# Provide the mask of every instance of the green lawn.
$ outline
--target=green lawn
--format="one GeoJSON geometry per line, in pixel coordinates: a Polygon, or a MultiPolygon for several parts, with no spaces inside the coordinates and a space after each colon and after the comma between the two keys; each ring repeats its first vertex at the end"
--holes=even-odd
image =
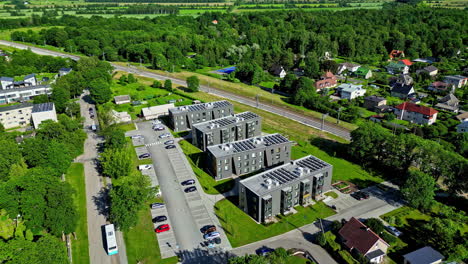
{"type": "Polygon", "coordinates": [[[289,256],[286,260],[287,262],[285,263],[290,264],[304,264],[313,263],[307,259],[297,256],[289,256]]]}
{"type": "Polygon", "coordinates": [[[89,254],[88,232],[87,227],[87,218],[86,197],[85,180],[84,171],[84,167],[82,163],[72,163],[65,177],[67,182],[72,186],[75,191],[73,195],[74,203],[76,207],[79,216],[78,223],[75,233],[77,239],[72,239],[72,251],[73,263],[82,264],[90,263],[89,254]]]}
{"type": "Polygon", "coordinates": [[[151,158],[140,160],[139,160],[137,155],[136,152],[135,148],[132,144],[131,139],[132,138],[128,137],[126,139],[128,143],[128,148],[131,153],[132,151],[132,158],[134,162],[135,166],[135,170],[137,166],[142,165],[148,164],[152,164],[152,160],[151,158]]]}
{"type": "Polygon", "coordinates": [[[136,129],[134,123],[131,123],[127,124],[120,124],[118,127],[126,132],[129,131],[135,130],[136,129]]]}
{"type": "MultiPolygon", "coordinates": [[[[319,218],[325,218],[334,214],[334,211],[321,202],[305,208],[300,206],[294,208],[299,212],[292,215],[286,216],[278,216],[282,219],[279,222],[269,225],[258,224],[228,199],[224,199],[216,203],[215,209],[218,217],[232,246],[237,247],[281,234],[300,227],[304,225],[312,223],[319,218]]],[[[233,196],[233,200],[237,199],[233,196]]]]}
{"type": "Polygon", "coordinates": [[[385,220],[392,216],[392,217],[399,218],[401,222],[401,226],[407,226],[409,225],[408,221],[409,219],[413,220],[417,220],[428,221],[432,218],[428,215],[423,213],[416,209],[406,206],[402,207],[394,210],[381,216],[380,217],[385,220]]]}
{"type": "Polygon", "coordinates": [[[338,196],[335,192],[331,191],[330,191],[326,193],[324,193],[324,195],[329,196],[335,199],[339,197],[338,196]]]}
{"type": "Polygon", "coordinates": [[[195,174],[203,188],[206,194],[218,194],[226,192],[230,190],[234,187],[235,183],[234,179],[226,179],[218,181],[215,181],[214,178],[200,168],[204,165],[203,158],[203,152],[199,149],[194,146],[187,141],[182,140],[178,142],[187,158],[195,174]]]}

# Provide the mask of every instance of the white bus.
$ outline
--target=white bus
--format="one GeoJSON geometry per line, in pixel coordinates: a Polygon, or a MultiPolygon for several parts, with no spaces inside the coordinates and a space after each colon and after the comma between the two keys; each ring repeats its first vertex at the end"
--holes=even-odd
{"type": "Polygon", "coordinates": [[[118,249],[116,239],[114,225],[112,224],[107,224],[109,225],[105,225],[105,229],[106,241],[107,251],[108,255],[113,255],[118,253],[118,249]]]}

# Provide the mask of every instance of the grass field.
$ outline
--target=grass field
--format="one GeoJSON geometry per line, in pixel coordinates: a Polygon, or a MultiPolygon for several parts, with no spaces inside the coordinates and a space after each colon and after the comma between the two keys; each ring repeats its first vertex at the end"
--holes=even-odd
{"type": "Polygon", "coordinates": [[[76,207],[79,216],[77,228],[75,232],[77,240],[72,239],[72,253],[73,263],[81,264],[85,264],[90,263],[89,254],[88,232],[87,227],[87,216],[86,197],[85,180],[84,171],[84,167],[82,163],[72,163],[65,177],[67,182],[72,186],[75,191],[73,195],[74,203],[76,207]]]}
{"type": "Polygon", "coordinates": [[[338,196],[335,192],[331,191],[330,191],[326,193],[324,193],[324,195],[329,196],[335,199],[339,197],[338,196]]]}
{"type": "MultiPolygon", "coordinates": [[[[312,223],[319,218],[325,218],[334,214],[334,211],[324,204],[320,202],[312,206],[306,207],[299,206],[294,208],[299,212],[292,215],[280,217],[280,221],[270,225],[266,225],[258,224],[245,213],[229,200],[224,199],[215,204],[215,211],[232,246],[237,247],[281,234],[300,227],[304,225],[312,223]]],[[[237,197],[233,197],[233,200],[238,199],[237,197]]]]}

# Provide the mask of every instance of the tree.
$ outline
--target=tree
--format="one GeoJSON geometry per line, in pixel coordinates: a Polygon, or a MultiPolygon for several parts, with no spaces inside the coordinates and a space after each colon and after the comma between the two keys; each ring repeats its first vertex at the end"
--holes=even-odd
{"type": "Polygon", "coordinates": [[[105,150],[101,155],[100,160],[101,165],[103,174],[112,178],[118,178],[130,175],[133,165],[133,161],[130,152],[126,149],[114,149],[110,148],[105,150]]]}
{"type": "Polygon", "coordinates": [[[70,98],[70,92],[65,87],[59,86],[53,86],[51,98],[51,101],[54,102],[56,110],[58,113],[62,113],[65,111],[67,102],[70,98]]]}
{"type": "Polygon", "coordinates": [[[109,83],[102,79],[98,79],[90,82],[90,95],[93,100],[94,101],[98,104],[103,104],[107,102],[111,99],[112,93],[109,83]]]}
{"type": "Polygon", "coordinates": [[[326,240],[325,234],[321,232],[319,232],[316,236],[316,240],[319,245],[323,247],[325,246],[327,241],[326,240]]]}
{"type": "Polygon", "coordinates": [[[8,180],[11,166],[14,164],[18,164],[22,159],[21,153],[18,146],[14,140],[3,138],[2,139],[0,135],[0,182],[8,180]]]}
{"type": "Polygon", "coordinates": [[[152,86],[154,88],[162,88],[162,85],[160,81],[156,80],[154,80],[152,86]]]}
{"type": "Polygon", "coordinates": [[[118,83],[121,85],[126,85],[128,82],[128,80],[125,74],[122,74],[120,78],[119,79],[118,83]]]}
{"type": "Polygon", "coordinates": [[[288,73],[281,81],[279,86],[279,90],[283,92],[290,93],[292,93],[296,91],[294,85],[297,79],[296,75],[294,74],[288,73]]]}
{"type": "Polygon", "coordinates": [[[125,135],[125,131],[121,129],[112,126],[107,129],[103,132],[105,139],[104,146],[106,149],[110,148],[117,149],[121,149],[125,147],[126,143],[125,135]]]}
{"type": "Polygon", "coordinates": [[[138,81],[134,76],[134,75],[130,73],[127,78],[129,84],[130,83],[136,83],[138,81]]]}
{"type": "Polygon", "coordinates": [[[80,115],[80,106],[78,103],[71,101],[70,101],[65,104],[65,111],[64,111],[68,116],[73,117],[79,117],[80,115]]]}
{"type": "Polygon", "coordinates": [[[188,77],[186,81],[187,83],[187,87],[190,92],[198,92],[200,84],[199,85],[199,80],[197,76],[190,76],[192,77],[188,77]]]}
{"type": "Polygon", "coordinates": [[[33,99],[33,104],[38,104],[45,103],[49,102],[49,98],[47,94],[43,94],[41,95],[35,96],[33,99]]]}
{"type": "Polygon", "coordinates": [[[376,218],[368,218],[365,223],[367,227],[368,227],[373,231],[378,234],[380,234],[383,232],[385,227],[384,226],[382,221],[376,218]]]}
{"type": "Polygon", "coordinates": [[[306,54],[305,61],[304,60],[305,65],[304,72],[305,76],[312,78],[318,78],[320,75],[320,65],[318,61],[318,57],[316,53],[314,52],[310,52],[306,54]]]}
{"type": "Polygon", "coordinates": [[[434,178],[429,175],[418,170],[410,170],[407,181],[406,181],[401,190],[404,197],[412,207],[425,211],[429,210],[434,200],[435,192],[435,182],[434,178]]]}
{"type": "Polygon", "coordinates": [[[56,176],[60,176],[65,173],[66,173],[71,164],[72,158],[69,151],[67,146],[65,144],[55,141],[57,140],[53,140],[47,144],[49,144],[47,150],[47,157],[40,166],[53,168],[56,173],[53,174],[56,176]]]}
{"type": "Polygon", "coordinates": [[[5,128],[4,128],[3,124],[0,123],[0,133],[1,133],[5,132],[5,128]]]}
{"type": "Polygon", "coordinates": [[[172,81],[170,79],[166,79],[164,83],[164,89],[166,89],[168,91],[172,92],[173,90],[172,85],[172,81]]]}

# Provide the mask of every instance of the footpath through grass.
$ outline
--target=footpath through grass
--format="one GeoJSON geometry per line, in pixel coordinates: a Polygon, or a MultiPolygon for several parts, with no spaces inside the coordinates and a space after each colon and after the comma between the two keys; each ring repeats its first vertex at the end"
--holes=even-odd
{"type": "Polygon", "coordinates": [[[336,213],[323,203],[319,202],[312,206],[306,207],[305,208],[301,206],[295,207],[297,213],[287,216],[278,216],[281,220],[276,223],[268,225],[258,224],[232,202],[234,201],[237,205],[238,196],[234,197],[230,197],[230,200],[224,199],[216,203],[215,210],[218,217],[232,246],[237,247],[278,235],[314,222],[319,218],[325,218],[336,213]]]}
{"type": "Polygon", "coordinates": [[[73,195],[74,203],[77,209],[78,215],[78,224],[75,232],[76,234],[76,240],[72,238],[72,255],[73,263],[81,264],[85,264],[90,263],[89,254],[89,244],[88,239],[87,218],[86,195],[84,167],[83,163],[72,163],[66,174],[66,181],[72,186],[75,191],[73,195]]]}

